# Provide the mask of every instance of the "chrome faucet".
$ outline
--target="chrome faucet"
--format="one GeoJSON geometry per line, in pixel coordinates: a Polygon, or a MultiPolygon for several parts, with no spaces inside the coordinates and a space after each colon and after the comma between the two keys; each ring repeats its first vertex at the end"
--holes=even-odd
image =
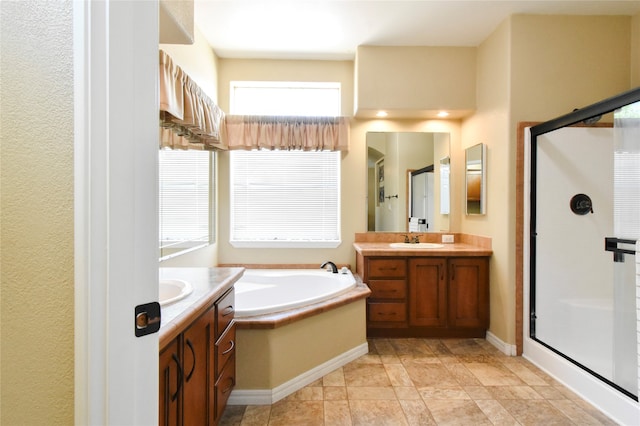
{"type": "Polygon", "coordinates": [[[327,265],[330,265],[331,267],[331,272],[336,274],[338,273],[338,269],[334,262],[328,261],[326,261],[319,267],[324,269],[327,265]]]}

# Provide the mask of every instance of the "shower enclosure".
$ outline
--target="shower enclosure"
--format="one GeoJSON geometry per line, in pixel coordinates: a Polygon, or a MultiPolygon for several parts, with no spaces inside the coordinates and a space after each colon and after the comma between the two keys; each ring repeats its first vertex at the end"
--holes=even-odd
{"type": "Polygon", "coordinates": [[[640,237],[640,88],[639,88],[531,128],[527,152],[529,195],[525,232],[528,243],[528,284],[525,289],[527,337],[524,342],[524,356],[559,376],[575,372],[577,379],[568,379],[569,385],[611,416],[624,423],[640,420],[638,405],[638,338],[636,242],[640,237]]]}

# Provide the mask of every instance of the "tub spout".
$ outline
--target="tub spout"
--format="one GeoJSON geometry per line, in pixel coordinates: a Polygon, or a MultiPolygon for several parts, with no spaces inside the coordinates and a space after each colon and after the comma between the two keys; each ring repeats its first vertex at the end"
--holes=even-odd
{"type": "Polygon", "coordinates": [[[327,265],[330,265],[331,267],[331,271],[336,274],[338,273],[338,269],[334,262],[329,261],[325,261],[320,267],[324,269],[327,265]]]}

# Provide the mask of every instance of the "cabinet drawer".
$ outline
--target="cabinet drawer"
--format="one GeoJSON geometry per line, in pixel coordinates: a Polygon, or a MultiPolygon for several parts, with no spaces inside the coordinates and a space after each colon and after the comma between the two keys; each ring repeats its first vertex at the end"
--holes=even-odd
{"type": "Polygon", "coordinates": [[[232,356],[229,361],[225,366],[219,378],[215,384],[215,405],[214,403],[215,411],[215,417],[216,421],[220,419],[232,390],[235,385],[235,356],[232,356]]]}
{"type": "Polygon", "coordinates": [[[404,258],[380,258],[376,259],[370,259],[368,266],[368,279],[383,278],[404,278],[406,275],[406,262],[404,258]]]}
{"type": "Polygon", "coordinates": [[[233,319],[235,310],[234,306],[235,304],[235,294],[232,288],[228,293],[221,298],[216,304],[216,320],[215,335],[221,335],[233,319]]]}
{"type": "Polygon", "coordinates": [[[215,377],[218,378],[221,373],[223,368],[227,362],[227,360],[235,354],[235,344],[236,328],[235,323],[225,331],[225,332],[215,343],[216,368],[215,377]]]}
{"type": "Polygon", "coordinates": [[[406,303],[371,303],[367,306],[369,307],[368,318],[370,322],[402,322],[406,321],[406,303]]]}
{"type": "Polygon", "coordinates": [[[369,298],[378,299],[406,299],[406,282],[403,280],[369,280],[368,285],[372,292],[369,298]]]}

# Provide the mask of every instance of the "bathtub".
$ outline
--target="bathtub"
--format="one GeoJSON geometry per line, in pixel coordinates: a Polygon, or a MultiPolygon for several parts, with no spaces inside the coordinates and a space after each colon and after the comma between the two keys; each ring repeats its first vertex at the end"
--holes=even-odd
{"type": "Polygon", "coordinates": [[[341,294],[348,292],[356,286],[356,280],[351,272],[334,274],[321,269],[247,269],[242,277],[235,285],[236,302],[235,311],[235,318],[241,318],[279,312],[328,300],[341,294]]]}
{"type": "Polygon", "coordinates": [[[613,380],[614,315],[612,299],[598,298],[572,298],[558,300],[559,309],[556,315],[557,321],[553,325],[559,335],[555,337],[559,349],[588,368],[597,372],[609,380],[613,380]]]}
{"type": "Polygon", "coordinates": [[[272,404],[369,352],[366,337],[366,299],[371,291],[349,272],[345,274],[333,274],[320,269],[258,269],[248,268],[241,279],[235,283],[236,359],[236,385],[229,398],[228,405],[253,405],[272,404]]]}

